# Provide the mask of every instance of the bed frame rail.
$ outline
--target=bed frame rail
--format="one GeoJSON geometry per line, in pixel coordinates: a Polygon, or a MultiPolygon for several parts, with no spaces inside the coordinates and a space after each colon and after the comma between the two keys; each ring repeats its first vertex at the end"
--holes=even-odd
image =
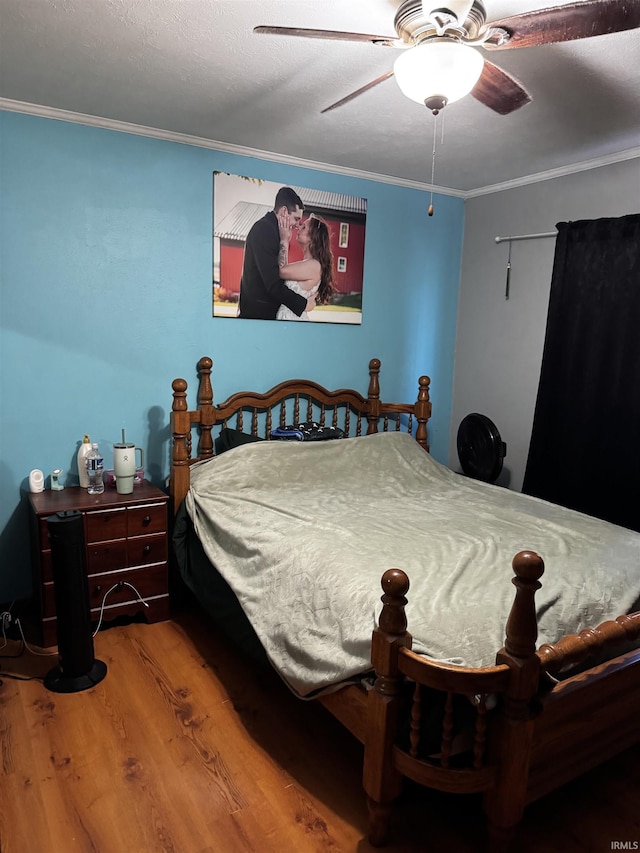
{"type": "Polygon", "coordinates": [[[633,642],[640,637],[640,612],[618,616],[615,620],[608,621],[594,628],[585,629],[578,634],[566,636],[555,644],[543,644],[537,652],[544,670],[553,675],[582,662],[588,658],[599,657],[607,652],[610,648],[633,642]]]}
{"type": "Polygon", "coordinates": [[[305,421],[316,421],[323,425],[338,427],[349,437],[395,430],[411,433],[421,446],[428,452],[427,423],[431,415],[429,395],[430,378],[422,375],[418,381],[418,395],[414,404],[381,403],[379,380],[381,361],[376,358],[370,360],[368,392],[366,397],[351,389],[329,390],[309,380],[291,380],[278,384],[266,393],[248,392],[236,393],[220,404],[214,405],[211,377],[213,363],[210,357],[202,357],[197,366],[199,381],[196,409],[190,411],[187,401],[188,383],[180,377],[172,381],[173,399],[171,417],[172,447],[170,487],[175,512],[189,489],[189,468],[195,462],[215,456],[215,436],[222,428],[229,427],[270,440],[272,428],[305,421]],[[192,435],[194,427],[198,434],[197,449],[194,455],[192,435]]]}

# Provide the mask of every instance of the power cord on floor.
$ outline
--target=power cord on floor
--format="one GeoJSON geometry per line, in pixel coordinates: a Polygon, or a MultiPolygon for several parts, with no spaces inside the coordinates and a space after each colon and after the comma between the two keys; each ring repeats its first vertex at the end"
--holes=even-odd
{"type": "MultiPolygon", "coordinates": [[[[4,611],[0,616],[3,643],[0,647],[0,659],[15,659],[21,657],[26,650],[31,654],[37,656],[57,656],[59,652],[40,652],[30,646],[26,640],[21,622],[19,618],[13,619],[11,615],[10,611],[4,611]],[[21,647],[17,653],[7,654],[1,653],[8,645],[7,631],[12,624],[19,630],[21,647]]],[[[26,677],[18,676],[10,673],[2,672],[1,676],[18,680],[40,680],[38,676],[26,677]]]]}
{"type": "MultiPolygon", "coordinates": [[[[25,644],[21,641],[20,649],[17,653],[9,654],[0,654],[0,658],[5,659],[17,658],[21,657],[24,653],[25,649],[25,644]]],[[[8,643],[6,642],[0,649],[4,649],[8,643]]]]}
{"type": "Polygon", "coordinates": [[[27,681],[35,680],[43,682],[44,678],[43,676],[19,676],[11,673],[5,672],[0,672],[0,687],[3,683],[2,679],[5,678],[11,679],[19,681],[27,681]]]}
{"type": "MultiPolygon", "coordinates": [[[[20,620],[16,618],[14,621],[10,610],[0,613],[0,622],[1,626],[3,643],[0,647],[0,653],[8,646],[7,632],[12,624],[16,626],[20,634],[21,642],[20,650],[16,653],[10,654],[0,654],[0,658],[5,659],[13,659],[21,657],[26,650],[35,655],[49,655],[58,653],[44,653],[38,652],[30,647],[26,641],[20,620]]],[[[20,681],[43,680],[43,676],[23,676],[12,673],[0,671],[0,687],[3,683],[2,678],[7,678],[20,681]]]]}
{"type": "Polygon", "coordinates": [[[17,627],[19,631],[22,642],[26,650],[31,654],[37,656],[49,657],[50,656],[58,656],[58,651],[50,652],[46,652],[38,651],[30,646],[26,640],[20,619],[18,618],[13,622],[17,627]]]}
{"type": "Polygon", "coordinates": [[[10,626],[12,622],[11,606],[13,608],[14,601],[10,606],[9,610],[0,613],[0,623],[4,642],[0,649],[4,648],[7,644],[7,640],[6,633],[10,626]]]}
{"type": "MultiPolygon", "coordinates": [[[[9,609],[0,613],[0,620],[3,642],[0,649],[0,658],[10,659],[22,656],[25,650],[34,655],[41,656],[58,656],[58,652],[39,652],[32,648],[26,641],[19,617],[14,620],[9,609]],[[21,639],[21,647],[18,653],[7,655],[1,653],[8,646],[7,632],[11,625],[17,626],[21,639]]],[[[104,595],[101,605],[99,619],[92,636],[95,637],[99,631],[102,624],[106,602],[110,593],[125,586],[129,587],[134,592],[138,599],[145,607],[149,608],[149,604],[144,600],[136,587],[127,581],[119,581],[111,586],[104,595]]],[[[10,673],[0,672],[0,676],[22,681],[37,680],[44,680],[40,676],[18,676],[10,673]]],[[[0,687],[2,682],[0,678],[0,687]]]]}
{"type": "MultiPolygon", "coordinates": [[[[9,610],[0,613],[0,623],[3,642],[0,646],[0,658],[13,658],[20,657],[24,652],[25,645],[23,641],[20,651],[16,654],[1,654],[2,651],[7,647],[9,642],[7,634],[12,624],[16,624],[13,620],[10,608],[9,610]]],[[[12,601],[11,608],[13,605],[12,601]]]]}

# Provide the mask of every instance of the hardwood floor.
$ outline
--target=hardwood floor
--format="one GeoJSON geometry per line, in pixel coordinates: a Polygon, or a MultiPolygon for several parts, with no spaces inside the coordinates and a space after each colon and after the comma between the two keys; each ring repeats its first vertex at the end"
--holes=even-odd
{"type": "MultiPolygon", "coordinates": [[[[68,695],[49,692],[39,680],[17,681],[0,675],[0,741],[2,765],[0,807],[0,853],[290,853],[368,853],[373,850],[366,840],[366,808],[360,782],[361,747],[320,705],[297,700],[275,674],[229,652],[197,612],[188,611],[172,622],[128,625],[101,632],[94,640],[95,656],[109,665],[106,679],[90,690],[68,695]]],[[[640,847],[640,748],[635,748],[528,809],[515,847],[524,853],[592,853],[640,847]]],[[[400,824],[386,853],[473,853],[483,849],[484,825],[478,800],[409,789],[397,816],[400,824]],[[428,842],[418,829],[426,820],[430,830],[428,842]]],[[[44,675],[57,661],[27,654],[17,659],[0,658],[0,670],[23,675],[44,675]]],[[[17,643],[2,651],[11,654],[17,643]]]]}

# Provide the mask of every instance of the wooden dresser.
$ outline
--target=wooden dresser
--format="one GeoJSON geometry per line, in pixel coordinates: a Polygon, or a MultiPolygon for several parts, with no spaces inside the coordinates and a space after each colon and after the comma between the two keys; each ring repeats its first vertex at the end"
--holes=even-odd
{"type": "Polygon", "coordinates": [[[167,508],[168,496],[146,481],[133,489],[133,494],[121,495],[114,488],[106,487],[103,494],[91,495],[79,487],[70,487],[60,491],[47,491],[30,495],[33,579],[32,608],[29,633],[34,642],[46,648],[57,643],[56,614],[52,565],[46,518],[62,511],[77,510],[83,514],[86,565],[92,623],[97,626],[104,601],[103,623],[118,617],[143,615],[149,623],[169,618],[167,508]]]}

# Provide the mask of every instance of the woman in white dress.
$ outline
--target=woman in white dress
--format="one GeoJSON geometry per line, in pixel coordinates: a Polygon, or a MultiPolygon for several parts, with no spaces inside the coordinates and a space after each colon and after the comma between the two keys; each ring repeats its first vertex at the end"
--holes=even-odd
{"type": "MultiPolygon", "coordinates": [[[[280,252],[279,257],[280,275],[290,289],[308,299],[316,296],[316,304],[325,304],[329,302],[334,289],[333,257],[331,252],[328,226],[323,220],[313,215],[298,224],[297,241],[303,252],[303,260],[288,263],[288,249],[294,225],[290,221],[288,214],[280,214],[278,218],[280,237],[280,252]]],[[[308,321],[309,317],[306,311],[299,316],[295,315],[286,305],[280,305],[275,319],[308,321]]]]}

